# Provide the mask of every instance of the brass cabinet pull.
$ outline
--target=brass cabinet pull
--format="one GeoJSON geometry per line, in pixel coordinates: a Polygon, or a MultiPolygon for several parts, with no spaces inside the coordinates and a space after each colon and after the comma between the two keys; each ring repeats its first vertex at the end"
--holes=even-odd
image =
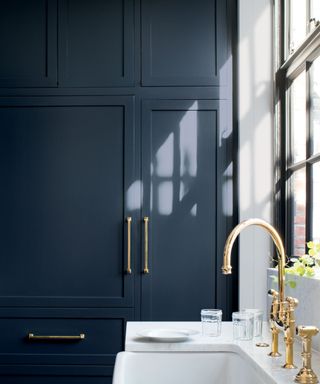
{"type": "Polygon", "coordinates": [[[84,340],[85,338],[85,334],[82,333],[79,335],[36,335],[32,333],[29,333],[28,335],[28,339],[31,340],[44,340],[61,341],[84,340]]]}
{"type": "Polygon", "coordinates": [[[132,273],[131,266],[131,227],[132,219],[131,217],[127,217],[126,222],[127,220],[127,266],[126,273],[130,274],[132,273]]]}
{"type": "Polygon", "coordinates": [[[144,217],[144,267],[143,272],[144,274],[148,274],[149,273],[148,262],[149,245],[148,234],[148,227],[149,219],[148,217],[144,217]]]}

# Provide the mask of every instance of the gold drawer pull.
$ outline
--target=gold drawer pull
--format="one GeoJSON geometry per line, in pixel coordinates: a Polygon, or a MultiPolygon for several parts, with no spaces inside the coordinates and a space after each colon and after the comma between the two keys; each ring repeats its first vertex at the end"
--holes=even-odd
{"type": "Polygon", "coordinates": [[[127,268],[126,270],[127,274],[131,274],[132,273],[131,264],[131,227],[132,219],[131,217],[127,217],[127,255],[127,268]]]}
{"type": "Polygon", "coordinates": [[[81,333],[80,335],[35,335],[33,333],[29,333],[28,335],[28,339],[31,340],[44,340],[61,341],[84,340],[85,338],[85,334],[81,333]]]}
{"type": "Polygon", "coordinates": [[[149,248],[148,229],[149,217],[144,217],[144,266],[143,273],[145,274],[149,274],[149,265],[148,267],[149,261],[149,248]]]}

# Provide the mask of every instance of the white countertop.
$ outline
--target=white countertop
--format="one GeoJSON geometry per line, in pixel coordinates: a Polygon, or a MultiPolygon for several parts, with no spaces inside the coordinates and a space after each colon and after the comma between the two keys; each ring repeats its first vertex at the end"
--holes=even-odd
{"type": "MultiPolygon", "coordinates": [[[[252,365],[259,373],[265,377],[266,382],[278,384],[292,383],[296,374],[302,366],[301,355],[301,346],[297,341],[295,344],[295,354],[294,361],[298,368],[296,369],[284,369],[281,367],[284,363],[284,348],[283,335],[279,334],[279,349],[283,356],[276,358],[272,358],[266,355],[270,352],[270,347],[265,348],[257,347],[255,344],[260,341],[264,341],[270,344],[271,336],[266,322],[264,326],[263,338],[256,338],[251,341],[233,341],[232,326],[232,322],[223,322],[221,336],[217,337],[204,337],[201,333],[201,322],[128,322],[127,327],[125,347],[125,351],[138,352],[187,352],[191,351],[204,352],[214,352],[221,351],[234,352],[239,354],[244,358],[252,363],[252,365]],[[195,335],[191,336],[188,340],[181,342],[152,342],[137,336],[138,332],[144,329],[158,329],[160,328],[183,329],[191,329],[199,332],[195,335]]],[[[314,370],[320,380],[320,352],[313,351],[312,361],[314,370]]]]}

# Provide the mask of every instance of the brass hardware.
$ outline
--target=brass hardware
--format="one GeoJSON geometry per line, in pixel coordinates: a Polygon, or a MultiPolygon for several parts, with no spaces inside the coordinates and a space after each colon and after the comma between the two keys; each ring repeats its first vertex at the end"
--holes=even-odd
{"type": "Polygon", "coordinates": [[[226,241],[224,249],[223,262],[222,270],[223,274],[231,274],[232,269],[231,262],[231,254],[233,245],[240,232],[246,228],[250,226],[255,225],[261,227],[267,231],[271,236],[276,247],[278,252],[278,274],[279,294],[280,302],[284,302],[284,288],[285,276],[284,272],[285,260],[285,252],[283,244],[279,234],[270,224],[263,220],[255,218],[244,221],[238,224],[232,231],[229,235],[226,241]]]}
{"type": "Polygon", "coordinates": [[[222,270],[223,274],[231,274],[232,269],[231,262],[231,254],[233,245],[240,232],[249,226],[255,225],[261,227],[267,231],[271,237],[277,249],[278,267],[278,279],[279,293],[275,291],[271,291],[273,298],[270,314],[271,329],[272,335],[272,342],[270,356],[275,357],[280,356],[278,349],[278,340],[279,328],[284,331],[286,348],[285,361],[284,368],[294,368],[293,359],[293,347],[295,331],[295,323],[294,312],[295,308],[298,304],[297,300],[293,298],[284,298],[285,272],[284,270],[286,259],[284,246],[280,236],[274,227],[265,221],[257,218],[252,218],[239,223],[230,233],[226,241],[224,249],[223,262],[222,270]]]}
{"type": "Polygon", "coordinates": [[[65,341],[71,341],[84,340],[85,338],[85,334],[81,333],[80,335],[71,335],[73,336],[67,335],[34,335],[33,333],[29,333],[28,335],[28,339],[31,340],[38,340],[65,341]]]}
{"type": "Polygon", "coordinates": [[[264,342],[258,342],[257,344],[256,342],[256,347],[263,347],[261,348],[265,347],[269,347],[269,344],[264,342]]]}
{"type": "Polygon", "coordinates": [[[278,350],[278,338],[280,331],[274,324],[272,325],[271,326],[271,334],[272,336],[271,349],[270,353],[268,355],[271,357],[277,357],[281,356],[281,355],[278,350]]]}
{"type": "Polygon", "coordinates": [[[294,311],[298,304],[298,300],[291,297],[287,297],[285,303],[286,304],[284,324],[284,333],[285,335],[284,339],[286,348],[285,347],[286,356],[284,368],[296,368],[293,362],[293,349],[294,339],[296,331],[294,311]]]}
{"type": "Polygon", "coordinates": [[[144,274],[148,274],[149,272],[148,261],[149,252],[149,248],[148,229],[149,217],[144,217],[144,257],[144,267],[143,272],[144,274]]]}
{"type": "Polygon", "coordinates": [[[132,273],[131,266],[131,227],[132,219],[131,217],[127,217],[126,222],[127,220],[127,266],[126,273],[130,274],[132,273]]]}
{"type": "Polygon", "coordinates": [[[280,331],[276,326],[274,321],[276,320],[279,308],[279,293],[271,288],[268,293],[273,296],[272,297],[272,302],[270,312],[270,326],[272,338],[271,346],[271,350],[269,354],[267,354],[271,357],[277,357],[281,356],[278,349],[278,336],[280,332],[280,331]]]}
{"type": "Polygon", "coordinates": [[[278,296],[279,298],[279,293],[276,291],[272,289],[271,288],[268,292],[268,294],[272,296],[272,301],[270,313],[270,320],[275,320],[277,316],[279,305],[279,301],[278,296]]]}
{"type": "Polygon", "coordinates": [[[317,377],[313,370],[311,365],[312,347],[311,343],[312,341],[312,337],[319,333],[319,328],[312,326],[300,326],[296,329],[298,334],[302,339],[302,354],[301,352],[303,362],[303,366],[298,373],[295,378],[295,383],[308,384],[315,384],[319,382],[317,377]]]}

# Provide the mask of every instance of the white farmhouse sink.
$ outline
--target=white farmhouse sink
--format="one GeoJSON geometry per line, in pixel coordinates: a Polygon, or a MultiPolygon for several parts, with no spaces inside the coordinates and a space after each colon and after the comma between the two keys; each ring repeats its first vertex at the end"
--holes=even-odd
{"type": "Polygon", "coordinates": [[[276,383],[273,380],[263,374],[254,363],[235,352],[222,352],[122,352],[117,355],[113,379],[113,384],[220,384],[263,384],[276,383]]]}

